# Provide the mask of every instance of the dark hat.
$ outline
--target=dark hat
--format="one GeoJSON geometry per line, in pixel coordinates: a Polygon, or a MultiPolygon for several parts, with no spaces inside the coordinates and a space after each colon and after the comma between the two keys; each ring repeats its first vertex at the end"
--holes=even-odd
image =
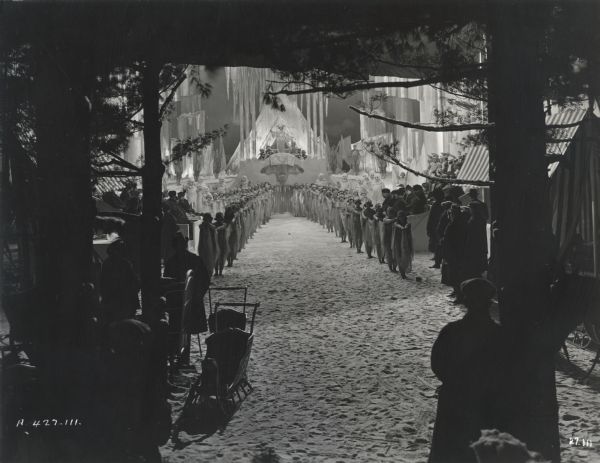
{"type": "Polygon", "coordinates": [[[388,188],[384,188],[380,191],[383,193],[390,193],[390,189],[388,188]]]}
{"type": "Polygon", "coordinates": [[[460,286],[460,289],[467,303],[472,302],[489,302],[496,293],[496,288],[489,280],[482,278],[474,278],[463,281],[460,286]]]}
{"type": "Polygon", "coordinates": [[[203,213],[202,216],[203,220],[209,222],[211,222],[213,219],[212,215],[209,213],[203,213]]]}

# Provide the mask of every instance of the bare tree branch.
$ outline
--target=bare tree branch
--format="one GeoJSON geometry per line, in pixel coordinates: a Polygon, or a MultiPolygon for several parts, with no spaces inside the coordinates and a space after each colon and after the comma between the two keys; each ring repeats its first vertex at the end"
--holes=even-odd
{"type": "Polygon", "coordinates": [[[432,84],[430,84],[431,87],[435,89],[441,90],[449,94],[459,97],[487,103],[488,99],[480,97],[474,95],[470,95],[465,93],[460,93],[456,91],[450,90],[447,88],[439,86],[432,84]]]}
{"type": "Polygon", "coordinates": [[[161,120],[163,116],[169,105],[172,101],[175,95],[177,90],[187,77],[186,70],[187,72],[187,66],[174,84],[159,111],[159,117],[161,120]]]}
{"type": "Polygon", "coordinates": [[[415,175],[423,177],[427,179],[438,183],[449,184],[484,186],[490,186],[495,183],[491,181],[482,181],[463,179],[452,179],[432,176],[428,174],[418,171],[406,165],[396,158],[392,156],[383,156],[369,150],[365,150],[369,153],[379,158],[396,165],[409,172],[415,175]]]}
{"type": "Polygon", "coordinates": [[[280,94],[289,95],[296,95],[320,92],[325,93],[334,93],[338,94],[364,90],[383,88],[411,88],[439,83],[456,81],[465,78],[484,77],[486,74],[485,69],[475,69],[467,72],[444,75],[439,75],[432,77],[412,81],[390,82],[372,82],[343,85],[333,85],[296,90],[288,90],[282,89],[278,91],[270,91],[265,93],[265,95],[272,96],[276,96],[280,94]]]}
{"type": "MultiPolygon", "coordinates": [[[[112,164],[116,164],[134,171],[134,173],[138,172],[137,173],[141,172],[141,169],[133,164],[130,163],[114,153],[110,152],[105,152],[102,154],[105,154],[113,158],[113,160],[112,164]]],[[[102,164],[96,164],[100,166],[102,164]]],[[[110,164],[112,163],[107,163],[110,164]]]]}
{"type": "Polygon", "coordinates": [[[351,110],[365,116],[391,123],[391,124],[398,125],[408,128],[421,130],[431,132],[441,132],[460,131],[481,130],[487,129],[495,127],[492,123],[479,123],[455,125],[439,126],[430,126],[422,124],[416,124],[404,121],[400,121],[392,118],[372,113],[353,106],[348,106],[351,110]]]}
{"type": "Polygon", "coordinates": [[[108,178],[113,177],[137,177],[141,176],[141,172],[119,171],[99,171],[93,168],[92,171],[96,177],[108,178]]]}
{"type": "Polygon", "coordinates": [[[548,129],[553,129],[570,128],[575,127],[580,125],[586,121],[590,119],[586,117],[577,122],[570,123],[564,124],[554,124],[546,125],[547,130],[548,129]]]}
{"type": "MultiPolygon", "coordinates": [[[[424,69],[432,71],[439,71],[443,69],[442,67],[438,66],[429,65],[409,64],[404,64],[396,63],[392,61],[382,59],[378,59],[377,62],[394,67],[410,69],[424,69]]],[[[465,64],[461,66],[456,68],[456,70],[461,71],[476,69],[482,69],[486,67],[488,63],[473,63],[469,65],[465,64]]]]}

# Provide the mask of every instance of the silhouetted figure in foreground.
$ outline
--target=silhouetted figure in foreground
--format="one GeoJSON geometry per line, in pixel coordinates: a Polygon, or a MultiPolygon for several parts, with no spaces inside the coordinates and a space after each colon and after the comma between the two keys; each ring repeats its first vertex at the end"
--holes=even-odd
{"type": "Polygon", "coordinates": [[[165,443],[170,431],[170,414],[169,407],[162,393],[159,381],[154,377],[151,363],[152,353],[153,333],[147,324],[136,320],[128,319],[111,324],[109,328],[109,342],[110,356],[108,360],[104,407],[106,426],[106,434],[110,436],[104,451],[108,452],[107,458],[116,463],[134,461],[149,463],[160,463],[161,459],[158,446],[165,443]]]}
{"type": "Polygon", "coordinates": [[[109,324],[116,321],[134,317],[139,306],[138,292],[139,290],[139,280],[133,269],[131,262],[126,259],[126,247],[123,240],[117,240],[110,245],[107,250],[108,258],[102,263],[101,280],[100,285],[101,293],[103,318],[104,324],[109,324]]]}
{"type": "Polygon", "coordinates": [[[187,238],[178,232],[175,235],[172,242],[174,253],[171,257],[166,260],[164,272],[164,276],[168,278],[172,278],[180,283],[184,281],[188,270],[193,270],[196,272],[199,265],[201,264],[200,259],[197,255],[187,250],[188,242],[187,238]]]}
{"type": "MultiPolygon", "coordinates": [[[[187,250],[187,240],[182,234],[178,233],[173,240],[173,246],[175,251],[174,255],[167,260],[165,267],[164,276],[175,280],[179,282],[185,282],[188,270],[194,271],[193,291],[193,302],[184,322],[186,334],[196,334],[206,332],[208,328],[204,303],[204,297],[210,284],[211,276],[203,263],[201,257],[187,250]]],[[[177,326],[181,323],[180,314],[174,314],[173,319],[170,323],[173,328],[177,326]]]]}
{"type": "Polygon", "coordinates": [[[462,282],[461,289],[467,309],[466,315],[460,320],[450,323],[443,328],[433,346],[431,358],[432,370],[442,383],[439,393],[436,421],[433,434],[429,463],[464,463],[477,461],[468,445],[479,438],[481,429],[497,428],[497,414],[493,407],[497,400],[497,394],[494,389],[498,375],[495,370],[500,367],[501,328],[490,318],[489,309],[496,288],[488,281],[479,277],[462,282]]]}

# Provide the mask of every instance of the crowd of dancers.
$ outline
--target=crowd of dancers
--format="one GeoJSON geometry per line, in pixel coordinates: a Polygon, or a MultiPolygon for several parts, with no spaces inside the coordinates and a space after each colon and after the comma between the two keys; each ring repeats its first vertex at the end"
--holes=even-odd
{"type": "Polygon", "coordinates": [[[480,199],[476,189],[469,190],[467,206],[463,206],[455,190],[436,188],[427,195],[421,185],[401,187],[392,191],[386,188],[381,190],[381,201],[375,204],[366,195],[333,187],[314,185],[294,185],[291,194],[291,212],[296,216],[305,216],[333,233],[358,253],[366,253],[367,258],[377,258],[381,264],[386,264],[391,272],[398,272],[404,280],[412,268],[414,253],[412,230],[409,216],[421,214],[429,210],[427,229],[429,240],[429,250],[434,254],[432,267],[442,270],[442,283],[453,287],[452,297],[456,297],[455,303],[461,303],[460,283],[467,279],[481,276],[487,269],[488,258],[487,231],[488,208],[480,199]]]}
{"type": "Polygon", "coordinates": [[[205,263],[206,268],[210,275],[222,276],[225,265],[231,267],[233,262],[257,229],[267,223],[273,212],[274,206],[273,188],[268,184],[263,184],[250,187],[235,189],[221,194],[211,203],[223,209],[216,212],[204,212],[200,214],[201,220],[197,237],[193,237],[193,224],[195,216],[191,216],[191,208],[184,196],[178,198],[175,192],[171,192],[169,198],[163,202],[162,243],[162,257],[166,262],[174,252],[171,246],[174,238],[180,231],[180,225],[188,225],[188,237],[196,240],[194,250],[205,263]]]}
{"type": "MultiPolygon", "coordinates": [[[[224,193],[222,197],[224,209],[213,216],[210,212],[200,214],[202,219],[199,226],[193,225],[195,216],[186,211],[189,207],[184,196],[171,192],[163,202],[161,245],[164,278],[180,282],[184,281],[189,270],[194,270],[200,300],[210,284],[212,277],[223,275],[224,267],[230,267],[258,228],[267,223],[273,212],[274,200],[273,189],[269,184],[263,184],[224,193]],[[192,232],[197,226],[195,236],[192,232]]],[[[140,307],[138,294],[140,289],[139,264],[136,259],[140,235],[129,231],[128,223],[124,223],[120,228],[116,227],[121,236],[110,244],[107,250],[107,258],[102,262],[98,283],[102,308],[102,319],[108,324],[135,316],[140,307]]],[[[203,305],[199,304],[195,325],[204,333],[206,326],[206,318],[203,305]]]]}

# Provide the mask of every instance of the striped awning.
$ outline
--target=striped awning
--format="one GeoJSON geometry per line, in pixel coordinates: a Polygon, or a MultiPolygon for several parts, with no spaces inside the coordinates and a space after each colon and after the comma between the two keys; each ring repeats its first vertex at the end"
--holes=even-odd
{"type": "Polygon", "coordinates": [[[116,177],[110,176],[110,173],[116,171],[121,171],[125,172],[129,169],[113,164],[109,163],[114,159],[105,154],[98,154],[92,158],[92,165],[95,175],[94,175],[96,182],[95,188],[98,193],[103,194],[112,191],[119,191],[125,188],[127,182],[140,176],[140,173],[132,171],[130,177],[124,174],[116,177]]]}
{"type": "Polygon", "coordinates": [[[486,146],[480,145],[472,148],[466,153],[464,162],[460,170],[457,175],[457,179],[461,180],[484,181],[489,181],[489,153],[486,146]]]}
{"type": "MultiPolygon", "coordinates": [[[[476,146],[466,153],[464,162],[457,176],[458,180],[489,181],[489,153],[487,147],[483,146],[476,146]]],[[[577,109],[571,110],[564,110],[552,115],[546,117],[545,121],[546,125],[570,124],[580,122],[585,116],[587,110],[577,109]]],[[[552,138],[556,139],[567,140],[573,139],[580,125],[574,125],[576,126],[552,130],[552,138]]],[[[547,154],[560,155],[564,155],[570,145],[570,141],[547,143],[546,148],[547,154]]],[[[559,163],[555,162],[548,166],[548,175],[552,176],[559,163]]]]}
{"type": "MultiPolygon", "coordinates": [[[[554,129],[550,131],[550,138],[570,141],[546,143],[546,153],[553,155],[564,155],[576,134],[579,127],[577,124],[576,126],[558,129],[554,129]]],[[[573,110],[564,110],[550,116],[546,117],[546,125],[562,125],[576,123],[580,122],[585,117],[587,110],[575,109],[573,110]]],[[[553,162],[548,167],[549,176],[553,175],[560,162],[553,162]]]]}

